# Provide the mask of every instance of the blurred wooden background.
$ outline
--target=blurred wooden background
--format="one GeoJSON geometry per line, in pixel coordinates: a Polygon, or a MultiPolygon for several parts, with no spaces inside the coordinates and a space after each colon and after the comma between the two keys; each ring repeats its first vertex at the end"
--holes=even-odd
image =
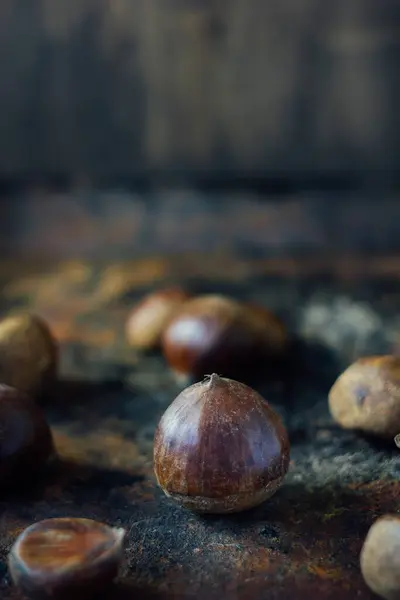
{"type": "Polygon", "coordinates": [[[0,60],[0,176],[60,173],[82,176],[133,175],[154,171],[272,173],[335,171],[397,172],[400,165],[400,128],[396,125],[400,99],[400,3],[396,0],[279,0],[27,0],[2,0],[0,7],[0,37],[2,41],[0,60]]]}

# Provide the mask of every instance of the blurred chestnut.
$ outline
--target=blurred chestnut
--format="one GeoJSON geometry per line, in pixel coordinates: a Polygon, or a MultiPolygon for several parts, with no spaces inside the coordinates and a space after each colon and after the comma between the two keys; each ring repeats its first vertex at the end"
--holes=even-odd
{"type": "Polygon", "coordinates": [[[164,330],[169,322],[189,296],[187,292],[179,288],[167,288],[169,289],[160,290],[145,296],[142,300],[131,312],[126,323],[126,337],[129,345],[141,350],[148,350],[158,348],[161,342],[161,337],[164,330]]]}
{"type": "Polygon", "coordinates": [[[383,438],[392,439],[400,430],[400,357],[390,356],[373,356],[359,359],[344,371],[336,381],[329,393],[329,406],[331,414],[335,421],[344,428],[358,430],[383,438]]]}
{"type": "Polygon", "coordinates": [[[25,483],[42,468],[49,458],[54,457],[54,447],[50,428],[40,407],[30,398],[18,390],[0,384],[0,489],[6,488],[25,483]]]}
{"type": "Polygon", "coordinates": [[[362,573],[365,581],[372,591],[386,600],[398,600],[400,596],[400,519],[399,515],[385,515],[376,520],[371,527],[366,537],[360,556],[360,564],[362,573]]]}
{"type": "Polygon", "coordinates": [[[28,314],[20,314],[18,315],[10,316],[0,321],[0,381],[18,389],[32,396],[37,396],[46,392],[54,381],[57,373],[58,353],[58,347],[45,321],[36,315],[28,314]]]}
{"type": "Polygon", "coordinates": [[[254,371],[262,366],[267,366],[270,359],[281,355],[284,345],[284,329],[278,319],[266,317],[266,311],[255,309],[220,295],[207,295],[195,298],[185,303],[179,312],[168,325],[162,337],[162,347],[165,358],[173,371],[181,378],[187,379],[191,377],[198,378],[214,371],[228,376],[243,377],[250,371],[254,371]]]}
{"type": "Polygon", "coordinates": [[[238,512],[259,505],[275,493],[280,486],[289,466],[290,447],[287,433],[279,417],[266,401],[254,390],[242,383],[213,374],[203,381],[186,388],[171,404],[162,417],[155,434],[154,449],[154,467],[157,480],[165,494],[187,508],[203,513],[229,513],[238,512]]]}
{"type": "Polygon", "coordinates": [[[395,443],[398,448],[400,448],[400,433],[396,435],[394,439],[395,443]]]}
{"type": "Polygon", "coordinates": [[[249,312],[249,320],[253,319],[255,328],[264,328],[265,334],[265,341],[272,355],[280,355],[284,353],[288,344],[288,333],[282,321],[270,310],[262,306],[252,303],[245,302],[244,309],[249,312]]]}
{"type": "Polygon", "coordinates": [[[54,518],[35,523],[23,531],[14,544],[9,554],[8,563],[13,582],[27,596],[33,598],[49,598],[70,600],[91,598],[102,592],[117,576],[123,553],[123,541],[125,533],[123,529],[112,528],[102,523],[82,518],[54,518]]]}

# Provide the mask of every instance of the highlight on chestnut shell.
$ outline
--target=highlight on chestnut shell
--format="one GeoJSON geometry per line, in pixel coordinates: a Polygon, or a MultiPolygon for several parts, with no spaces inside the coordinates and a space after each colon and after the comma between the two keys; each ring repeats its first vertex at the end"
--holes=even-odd
{"type": "Polygon", "coordinates": [[[161,336],[169,322],[176,314],[182,305],[190,296],[184,289],[177,287],[171,287],[154,292],[147,295],[133,308],[128,317],[125,327],[126,340],[130,346],[142,351],[154,349],[158,348],[161,343],[161,336]]]}
{"type": "Polygon", "coordinates": [[[290,445],[287,432],[280,418],[268,403],[255,391],[245,384],[213,374],[201,382],[190,386],[180,393],[164,413],[156,430],[154,442],[154,469],[158,483],[166,495],[185,507],[200,513],[230,513],[242,511],[257,506],[272,496],[280,486],[288,470],[290,458],[290,445]]]}
{"type": "Polygon", "coordinates": [[[29,479],[44,467],[49,460],[55,456],[53,440],[50,428],[40,407],[29,397],[20,391],[5,385],[0,385],[0,489],[13,487],[23,482],[28,483],[29,479]]]}
{"type": "Polygon", "coordinates": [[[44,597],[58,599],[92,598],[109,586],[117,576],[123,556],[123,543],[125,531],[119,528],[112,528],[102,523],[90,519],[78,518],[55,518],[38,522],[25,529],[16,540],[9,554],[8,561],[9,570],[14,583],[27,597],[38,598],[44,597]]]}
{"type": "Polygon", "coordinates": [[[261,307],[244,304],[220,295],[205,295],[188,300],[166,328],[162,337],[162,350],[167,362],[176,375],[181,379],[199,378],[210,372],[219,372],[231,377],[244,377],[250,372],[256,371],[267,365],[273,359],[281,357],[286,347],[287,338],[284,326],[273,314],[261,307]]]}
{"type": "Polygon", "coordinates": [[[343,428],[357,430],[389,440],[394,438],[400,430],[400,357],[387,355],[360,358],[347,368],[338,378],[329,392],[329,409],[334,420],[343,428]]]}
{"type": "Polygon", "coordinates": [[[7,317],[0,321],[0,381],[5,384],[18,389],[34,397],[38,396],[48,391],[57,377],[58,361],[58,346],[46,322],[38,316],[30,313],[23,313],[7,317]]]}

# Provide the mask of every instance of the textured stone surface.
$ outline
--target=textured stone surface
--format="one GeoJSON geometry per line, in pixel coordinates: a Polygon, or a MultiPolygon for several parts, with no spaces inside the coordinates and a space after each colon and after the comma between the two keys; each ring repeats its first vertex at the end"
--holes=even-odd
{"type": "Polygon", "coordinates": [[[400,329],[398,310],[400,287],[395,259],[354,262],[270,259],[249,260],[205,255],[186,259],[160,258],[111,263],[75,261],[61,262],[57,265],[4,261],[0,270],[1,308],[3,313],[27,306],[48,320],[62,347],[62,377],[54,397],[48,400],[47,409],[62,463],[23,495],[0,498],[0,594],[6,600],[18,598],[10,585],[5,563],[7,551],[20,530],[36,520],[54,516],[80,516],[98,519],[127,529],[127,563],[111,599],[217,599],[224,595],[238,600],[303,598],[313,595],[329,599],[371,598],[359,571],[359,554],[365,534],[375,518],[386,512],[398,512],[399,500],[400,453],[394,444],[385,446],[335,427],[327,411],[327,392],[336,377],[353,358],[369,352],[388,352],[396,345],[400,329]],[[198,517],[174,505],[157,489],[152,471],[152,441],[157,419],[180,390],[160,355],[138,356],[124,346],[123,325],[129,307],[148,290],[176,280],[206,291],[219,291],[262,303],[275,310],[287,324],[295,339],[290,358],[273,380],[251,382],[273,405],[287,424],[292,445],[292,458],[289,473],[282,488],[268,503],[253,511],[230,517],[198,517]]]}

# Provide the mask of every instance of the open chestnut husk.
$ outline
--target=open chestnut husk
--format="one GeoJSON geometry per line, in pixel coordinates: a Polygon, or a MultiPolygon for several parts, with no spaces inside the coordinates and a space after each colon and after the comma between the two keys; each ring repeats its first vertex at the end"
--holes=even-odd
{"type": "Polygon", "coordinates": [[[200,513],[230,513],[242,511],[257,506],[273,495],[280,486],[289,466],[290,446],[286,430],[280,418],[268,403],[254,390],[242,383],[213,374],[201,382],[193,385],[181,392],[164,413],[156,430],[154,444],[154,469],[158,483],[166,495],[185,507],[200,513]]]}
{"type": "Polygon", "coordinates": [[[387,600],[399,600],[400,594],[400,516],[387,514],[379,518],[374,522],[369,531],[364,542],[360,556],[360,563],[362,574],[366,583],[373,592],[378,595],[387,600]]]}
{"type": "Polygon", "coordinates": [[[332,387],[329,394],[329,406],[331,414],[335,421],[344,428],[358,430],[371,435],[392,440],[400,430],[400,357],[388,355],[389,356],[372,356],[359,359],[350,366],[341,374],[332,387]]]}
{"type": "Polygon", "coordinates": [[[208,295],[197,297],[185,303],[177,315],[171,320],[162,337],[162,351],[169,365],[179,379],[188,380],[193,377],[197,379],[215,371],[231,377],[245,377],[250,373],[254,373],[270,367],[271,361],[282,356],[286,345],[287,338],[285,329],[279,320],[265,309],[241,303],[219,295],[208,295]]]}
{"type": "Polygon", "coordinates": [[[23,483],[28,483],[29,479],[36,475],[46,464],[49,460],[55,457],[55,452],[50,428],[40,407],[30,398],[20,391],[5,385],[0,385],[0,489],[5,489],[17,487],[23,483]]]}
{"type": "Polygon", "coordinates": [[[58,364],[58,346],[45,321],[36,315],[25,313],[7,317],[0,322],[0,381],[10,386],[25,392],[34,398],[47,393],[56,379],[58,364]]]}
{"type": "Polygon", "coordinates": [[[60,600],[86,599],[96,597],[116,579],[123,556],[123,542],[125,531],[119,528],[112,528],[102,523],[93,520],[81,518],[56,518],[38,522],[25,529],[13,545],[8,558],[9,570],[14,583],[28,598],[46,598],[60,600]]]}
{"type": "Polygon", "coordinates": [[[159,347],[161,342],[161,336],[170,320],[175,316],[184,302],[189,298],[189,294],[184,290],[178,287],[174,287],[157,291],[145,296],[139,304],[133,308],[127,320],[125,327],[126,339],[130,346],[142,351],[155,349],[159,347]]]}

